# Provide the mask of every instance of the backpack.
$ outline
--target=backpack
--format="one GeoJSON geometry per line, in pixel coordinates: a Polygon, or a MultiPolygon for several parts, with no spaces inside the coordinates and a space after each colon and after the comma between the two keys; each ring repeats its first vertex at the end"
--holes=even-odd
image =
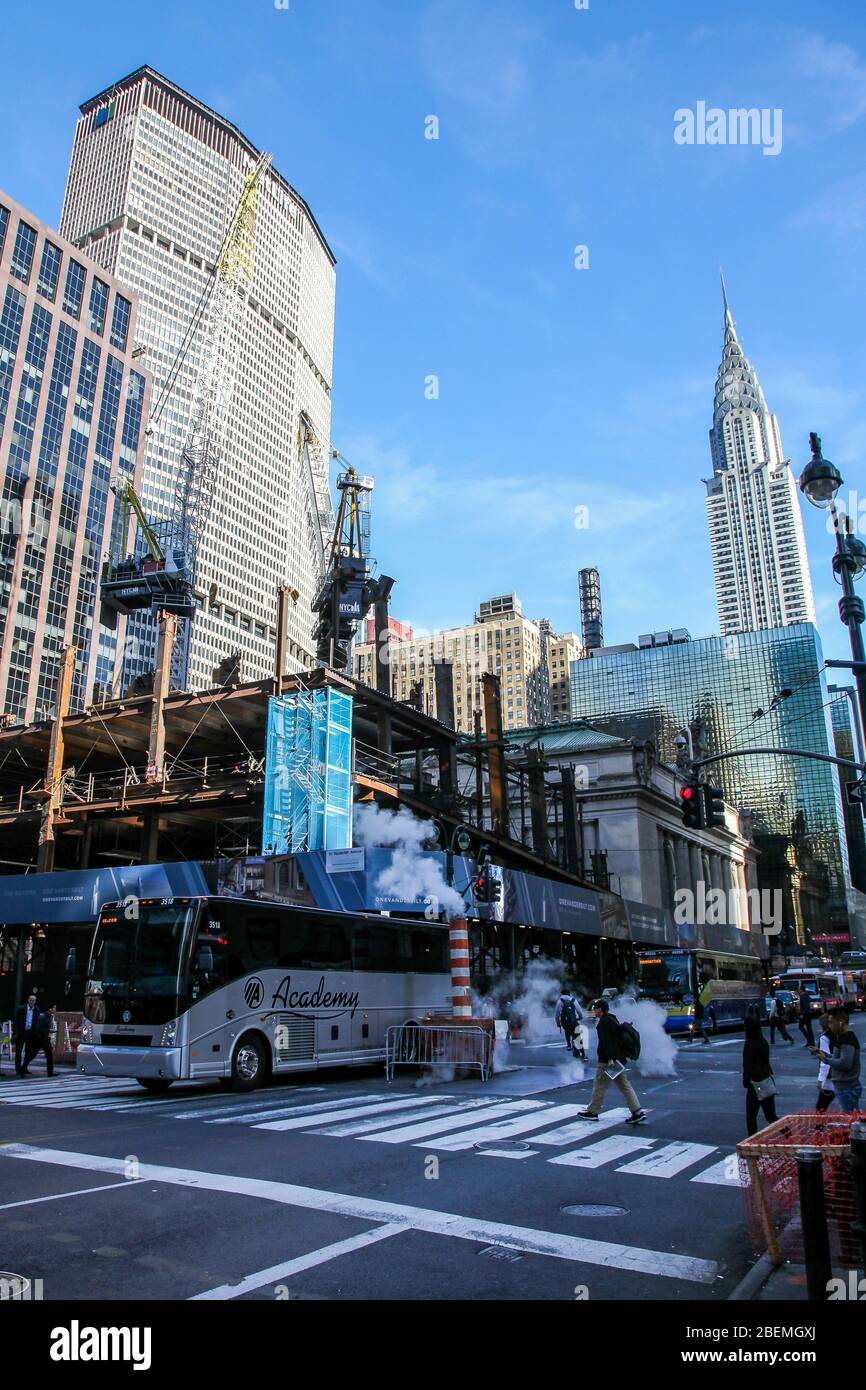
{"type": "Polygon", "coordinates": [[[641,1041],[639,1032],[631,1022],[619,1022],[619,1045],[621,1058],[624,1062],[635,1061],[639,1058],[641,1050],[641,1041]]]}
{"type": "Polygon", "coordinates": [[[565,1030],[574,1031],[578,1021],[577,1011],[573,999],[568,999],[563,1004],[560,1017],[561,1025],[565,1030]]]}

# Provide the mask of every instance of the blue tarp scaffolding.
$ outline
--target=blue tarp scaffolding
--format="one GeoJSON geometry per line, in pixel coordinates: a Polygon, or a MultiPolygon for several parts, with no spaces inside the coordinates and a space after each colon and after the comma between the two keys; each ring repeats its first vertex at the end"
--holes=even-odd
{"type": "Polygon", "coordinates": [[[276,697],[269,700],[264,801],[263,854],[268,855],[324,849],[343,849],[352,846],[351,744],[352,740],[352,696],[330,689],[302,692],[276,697]]]}

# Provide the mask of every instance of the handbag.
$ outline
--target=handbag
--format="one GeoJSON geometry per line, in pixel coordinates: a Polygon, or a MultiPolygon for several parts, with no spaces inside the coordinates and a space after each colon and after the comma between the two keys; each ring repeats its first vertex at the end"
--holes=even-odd
{"type": "Polygon", "coordinates": [[[771,1075],[765,1079],[758,1081],[754,1080],[750,1083],[754,1089],[757,1098],[759,1102],[769,1099],[777,1093],[777,1087],[773,1076],[771,1075]]]}

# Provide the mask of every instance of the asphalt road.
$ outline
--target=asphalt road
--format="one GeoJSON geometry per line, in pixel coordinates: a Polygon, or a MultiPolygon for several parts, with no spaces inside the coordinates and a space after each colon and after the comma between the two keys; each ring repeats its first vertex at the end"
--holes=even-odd
{"type": "MultiPolygon", "coordinates": [[[[738,1033],[704,1045],[678,1045],[675,1077],[633,1078],[649,1116],[643,1127],[626,1126],[617,1090],[611,1086],[601,1122],[583,1125],[573,1117],[587,1102],[590,1084],[560,1046],[512,1046],[512,1069],[483,1084],[472,1080],[419,1084],[410,1073],[389,1087],[380,1071],[299,1074],[250,1096],[230,1095],[212,1084],[177,1083],[165,1097],[151,1098],[132,1083],[82,1079],[65,1069],[16,1080],[7,1061],[0,1082],[0,1235],[3,1269],[42,1280],[43,1299],[556,1299],[725,1299],[754,1261],[745,1226],[743,1196],[729,1160],[745,1130],[738,1033]],[[576,1205],[613,1211],[569,1213],[576,1205]]],[[[812,1108],[816,1065],[797,1037],[796,1047],[774,1047],[780,1113],[812,1108]]],[[[866,1021],[859,1016],[854,1026],[863,1039],[866,1021]]]]}

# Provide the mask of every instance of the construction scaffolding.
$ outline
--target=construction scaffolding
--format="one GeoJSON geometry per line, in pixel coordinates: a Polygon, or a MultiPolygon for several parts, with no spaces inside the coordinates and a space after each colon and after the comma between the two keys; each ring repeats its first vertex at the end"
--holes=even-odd
{"type": "Polygon", "coordinates": [[[352,697],[334,689],[304,691],[270,699],[268,710],[263,823],[263,851],[265,855],[301,852],[318,849],[339,849],[351,847],[352,803],[352,697]]]}

